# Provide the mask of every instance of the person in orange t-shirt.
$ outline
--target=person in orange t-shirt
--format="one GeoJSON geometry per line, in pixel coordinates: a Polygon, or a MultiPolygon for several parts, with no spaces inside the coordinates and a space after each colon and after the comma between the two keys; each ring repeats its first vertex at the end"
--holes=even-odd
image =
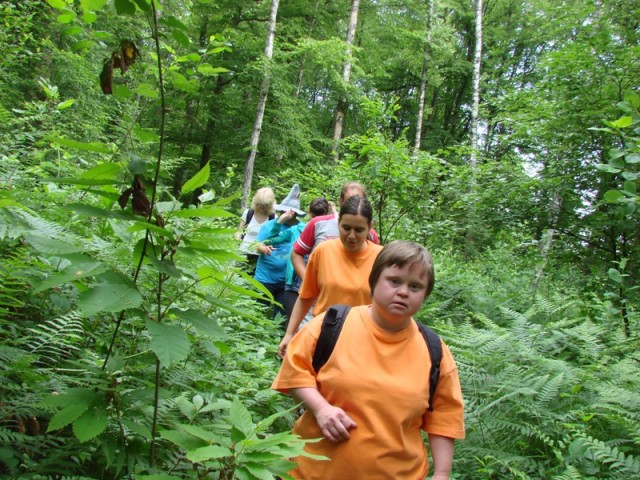
{"type": "Polygon", "coordinates": [[[374,262],[382,247],[367,239],[371,228],[373,211],[368,199],[358,196],[351,196],[341,206],[339,216],[339,239],[327,240],[318,245],[310,255],[303,281],[290,317],[286,332],[278,347],[278,355],[283,358],[288,344],[312,305],[314,315],[324,312],[333,304],[340,303],[355,306],[369,302],[369,292],[367,280],[374,262]]]}
{"type": "Polygon", "coordinates": [[[326,461],[303,456],[294,459],[299,465],[289,473],[295,478],[308,480],[357,479],[417,480],[426,478],[429,472],[426,446],[420,431],[427,432],[433,462],[433,480],[448,480],[452,466],[455,439],[464,439],[463,401],[456,363],[444,342],[440,376],[433,402],[433,411],[428,410],[430,357],[428,349],[413,316],[432,291],[435,279],[431,256],[425,248],[413,242],[393,241],[382,250],[375,261],[369,279],[372,304],[351,308],[332,354],[318,373],[312,367],[313,355],[322,324],[323,315],[317,316],[293,337],[287,349],[285,358],[272,387],[303,402],[306,411],[294,424],[293,432],[306,439],[322,438],[305,446],[306,453],[328,457],[326,461]]]}

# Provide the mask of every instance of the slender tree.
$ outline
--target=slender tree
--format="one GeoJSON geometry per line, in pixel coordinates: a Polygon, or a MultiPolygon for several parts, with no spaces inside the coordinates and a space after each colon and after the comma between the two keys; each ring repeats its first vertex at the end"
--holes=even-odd
{"type": "MultiPolygon", "coordinates": [[[[352,48],[354,41],[356,30],[358,15],[360,0],[352,0],[349,23],[347,31],[346,42],[346,57],[343,69],[343,82],[345,87],[349,84],[352,66],[352,48]]],[[[339,144],[342,134],[344,124],[344,120],[347,103],[346,97],[343,93],[340,97],[336,110],[334,131],[333,138],[333,150],[334,160],[339,159],[339,144]]]]}
{"type": "Polygon", "coordinates": [[[475,49],[473,75],[473,96],[472,107],[471,130],[471,149],[470,164],[472,168],[476,168],[477,158],[478,134],[479,112],[480,81],[482,54],[482,32],[483,10],[483,0],[475,0],[475,49]]]}
{"type": "Polygon", "coordinates": [[[252,184],[252,179],[254,166],[264,115],[269,90],[270,76],[270,62],[273,56],[273,49],[277,19],[277,15],[279,4],[279,0],[272,0],[269,18],[267,38],[264,53],[267,60],[265,66],[265,72],[260,90],[259,100],[257,105],[254,125],[250,141],[249,154],[245,165],[244,178],[241,207],[245,208],[252,184]]]}
{"type": "Polygon", "coordinates": [[[420,149],[422,131],[424,118],[425,103],[427,84],[427,75],[430,55],[433,13],[434,13],[434,0],[427,0],[427,17],[426,34],[422,69],[421,74],[418,114],[416,128],[416,132],[413,150],[416,152],[420,149]]]}

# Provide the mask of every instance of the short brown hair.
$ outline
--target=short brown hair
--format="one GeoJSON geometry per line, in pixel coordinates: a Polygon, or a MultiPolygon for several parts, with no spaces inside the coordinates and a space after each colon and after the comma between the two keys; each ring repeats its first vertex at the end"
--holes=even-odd
{"type": "Polygon", "coordinates": [[[343,185],[340,195],[339,199],[339,203],[342,204],[345,200],[345,196],[348,191],[353,189],[355,190],[359,190],[360,192],[358,195],[364,198],[368,198],[367,197],[366,191],[363,185],[358,182],[354,181],[349,181],[343,185]]]}
{"type": "Polygon", "coordinates": [[[403,240],[397,240],[389,243],[381,250],[376,259],[372,268],[369,278],[369,285],[372,293],[384,268],[396,266],[401,268],[408,264],[420,266],[424,267],[428,284],[425,299],[429,297],[433,289],[435,281],[435,275],[432,257],[428,250],[424,247],[416,242],[403,240]]]}

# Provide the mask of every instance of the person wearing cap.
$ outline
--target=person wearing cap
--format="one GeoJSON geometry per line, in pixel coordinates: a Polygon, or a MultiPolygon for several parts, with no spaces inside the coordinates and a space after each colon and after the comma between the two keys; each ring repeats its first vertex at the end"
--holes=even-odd
{"type": "Polygon", "coordinates": [[[278,233],[282,233],[299,224],[299,218],[307,214],[299,208],[300,189],[298,185],[294,184],[286,198],[281,202],[274,205],[275,211],[283,214],[278,218],[267,221],[261,228],[256,238],[257,251],[259,255],[254,277],[258,281],[271,293],[275,302],[273,306],[273,318],[275,319],[279,316],[286,320],[286,312],[283,306],[286,302],[285,297],[286,275],[287,265],[289,261],[291,248],[291,241],[280,243],[276,245],[270,245],[263,243],[268,239],[275,224],[279,222],[280,228],[278,233]]]}

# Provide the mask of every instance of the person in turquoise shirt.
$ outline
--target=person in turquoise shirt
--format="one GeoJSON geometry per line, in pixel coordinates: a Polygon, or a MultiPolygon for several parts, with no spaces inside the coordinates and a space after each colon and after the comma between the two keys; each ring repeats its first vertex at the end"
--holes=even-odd
{"type": "MultiPolygon", "coordinates": [[[[284,245],[288,245],[287,263],[285,273],[285,284],[283,300],[284,313],[286,320],[284,327],[286,329],[289,318],[298,295],[298,291],[301,284],[301,279],[296,275],[291,261],[290,252],[293,245],[307,224],[299,221],[292,225],[298,215],[292,208],[279,217],[278,220],[273,222],[270,230],[267,234],[267,238],[262,243],[267,247],[278,247],[284,245]]],[[[327,214],[330,207],[328,202],[325,197],[320,197],[313,200],[309,206],[309,214],[311,218],[318,216],[327,214]]]]}

